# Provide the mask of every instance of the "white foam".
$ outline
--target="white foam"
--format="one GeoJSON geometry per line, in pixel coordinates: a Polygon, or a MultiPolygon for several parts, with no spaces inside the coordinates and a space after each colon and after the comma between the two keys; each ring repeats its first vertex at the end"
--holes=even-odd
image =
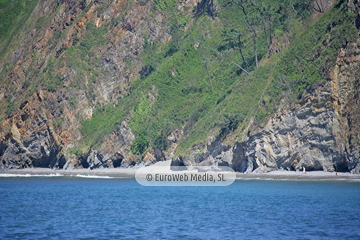
{"type": "Polygon", "coordinates": [[[39,174],[9,174],[3,173],[5,174],[0,174],[0,177],[56,177],[65,176],[63,175],[58,173],[54,174],[47,174],[43,175],[39,174]]]}
{"type": "Polygon", "coordinates": [[[74,177],[89,178],[104,178],[108,179],[113,178],[115,177],[106,176],[92,175],[84,175],[79,174],[75,175],[71,175],[69,176],[74,177]]]}
{"type": "Polygon", "coordinates": [[[72,177],[89,178],[103,178],[107,179],[114,178],[114,177],[107,176],[89,175],[84,175],[80,174],[74,175],[65,175],[57,173],[55,174],[12,174],[2,173],[4,174],[0,174],[0,177],[6,178],[23,177],[72,177]]]}

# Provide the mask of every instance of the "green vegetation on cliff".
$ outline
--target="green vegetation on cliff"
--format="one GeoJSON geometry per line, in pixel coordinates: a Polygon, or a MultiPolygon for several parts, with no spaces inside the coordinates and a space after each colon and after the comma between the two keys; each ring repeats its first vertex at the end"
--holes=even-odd
{"type": "Polygon", "coordinates": [[[28,19],[34,8],[37,4],[39,0],[1,0],[0,3],[0,60],[9,49],[6,48],[10,45],[9,44],[13,39],[17,32],[22,29],[24,22],[28,19]]]}
{"type": "MultiPolygon", "coordinates": [[[[106,22],[101,16],[102,11],[116,7],[109,1],[97,1],[91,4],[71,2],[64,8],[62,3],[50,3],[57,7],[53,15],[69,10],[74,15],[63,21],[61,26],[50,26],[48,43],[55,55],[38,57],[38,50],[34,50],[31,65],[23,72],[25,80],[20,87],[7,79],[8,92],[19,91],[20,98],[8,97],[0,105],[9,116],[31,94],[40,88],[53,92],[60,91],[70,93],[64,95],[70,109],[77,107],[78,95],[86,96],[86,101],[95,111],[90,120],[76,115],[81,120],[82,145],[71,151],[80,153],[99,146],[106,135],[119,127],[123,119],[127,120],[136,138],[130,149],[133,153],[142,155],[150,146],[164,150],[168,148],[167,136],[175,129],[182,129],[184,134],[176,154],[185,154],[193,145],[204,143],[210,135],[229,141],[241,140],[245,128],[251,119],[260,124],[278,108],[280,100],[297,101],[308,86],[316,82],[326,81],[335,62],[339,49],[357,38],[357,30],[354,23],[356,16],[348,12],[347,1],[340,1],[329,10],[316,9],[322,13],[314,14],[314,1],[307,0],[263,1],[239,0],[201,0],[196,7],[184,6],[174,0],[134,1],[125,1],[118,6],[121,11],[115,18],[110,10],[106,16],[113,19],[106,22]],[[122,49],[113,46],[109,43],[125,32],[136,32],[131,23],[124,22],[124,14],[135,4],[142,6],[151,5],[151,14],[135,21],[147,21],[150,17],[155,23],[165,24],[170,38],[162,41],[152,38],[150,32],[144,38],[132,57],[126,57],[111,65],[112,58],[102,55],[106,48],[124,52],[134,39],[127,37],[122,49]],[[119,96],[111,101],[96,101],[97,93],[107,86],[108,79],[131,74],[127,70],[140,63],[142,68],[137,79],[133,80],[119,96]],[[119,70],[115,68],[123,62],[127,66],[119,70]],[[97,5],[95,13],[88,10],[97,5]],[[83,26],[79,23],[80,18],[85,22],[83,26]]],[[[0,1],[0,57],[9,52],[6,47],[22,26],[36,5],[37,1],[6,1],[0,1]]],[[[32,24],[46,25],[46,19],[34,17],[32,24]]],[[[4,62],[1,71],[2,77],[10,73],[4,62]]],[[[59,128],[64,121],[54,121],[59,128]]],[[[64,117],[59,114],[53,118],[64,117]]]]}
{"type": "MultiPolygon", "coordinates": [[[[82,130],[85,138],[95,140],[101,139],[95,129],[109,130],[116,127],[121,117],[131,114],[130,125],[136,137],[132,147],[133,153],[142,154],[150,145],[164,150],[167,146],[166,136],[175,128],[183,128],[185,135],[178,149],[178,153],[184,154],[187,149],[195,144],[203,142],[210,133],[224,138],[233,131],[237,139],[248,122],[254,115],[259,122],[275,111],[282,97],[294,101],[310,84],[326,80],[329,71],[334,65],[338,49],[356,38],[357,34],[353,16],[346,11],[346,2],[341,2],[315,22],[309,21],[311,1],[218,1],[216,16],[212,17],[207,9],[198,9],[185,32],[184,26],[170,17],[171,28],[176,39],[166,44],[150,43],[145,41],[143,56],[147,71],[143,76],[132,84],[132,93],[111,110],[100,111],[94,115],[93,119],[84,122],[82,130]],[[115,111],[118,117],[112,117],[115,111]],[[108,128],[103,126],[106,121],[108,128]]],[[[157,7],[167,12],[171,1],[155,1],[157,7]]],[[[203,8],[216,8],[208,2],[203,0],[203,8]]]]}

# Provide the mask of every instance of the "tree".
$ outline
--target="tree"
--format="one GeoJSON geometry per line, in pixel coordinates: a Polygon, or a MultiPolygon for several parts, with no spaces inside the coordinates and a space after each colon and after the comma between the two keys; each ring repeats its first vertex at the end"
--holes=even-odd
{"type": "Polygon", "coordinates": [[[261,18],[258,6],[256,6],[254,2],[249,0],[233,0],[229,3],[240,7],[243,14],[245,25],[244,25],[247,30],[251,33],[253,41],[254,52],[254,56],[256,65],[256,68],[258,68],[258,57],[257,36],[257,32],[260,24],[260,20],[261,18]]]}
{"type": "Polygon", "coordinates": [[[223,42],[224,44],[221,48],[222,51],[228,51],[231,49],[238,50],[242,59],[244,67],[244,69],[247,69],[247,64],[244,56],[243,51],[244,44],[242,40],[243,35],[240,30],[232,28],[225,28],[223,31],[222,35],[224,38],[223,42]]]}

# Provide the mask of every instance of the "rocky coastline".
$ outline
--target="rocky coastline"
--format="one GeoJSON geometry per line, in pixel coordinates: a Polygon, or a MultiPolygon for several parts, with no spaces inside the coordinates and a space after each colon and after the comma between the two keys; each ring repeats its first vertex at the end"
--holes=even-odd
{"type": "MultiPolygon", "coordinates": [[[[25,37],[18,51],[10,54],[6,60],[16,65],[8,76],[11,85],[0,84],[0,101],[22,99],[25,83],[25,74],[31,65],[45,71],[40,62],[49,62],[51,56],[59,57],[62,53],[84,37],[87,23],[95,22],[96,29],[109,23],[114,16],[121,16],[121,24],[115,25],[112,33],[118,32],[111,43],[95,48],[101,59],[100,66],[104,73],[95,84],[96,99],[91,100],[84,89],[76,89],[72,96],[65,90],[71,83],[74,72],[64,66],[64,70],[60,90],[55,90],[40,88],[22,102],[19,107],[0,122],[0,170],[5,172],[30,171],[34,168],[46,171],[116,171],[120,169],[139,167],[150,165],[160,161],[171,160],[173,166],[209,165],[213,164],[229,166],[241,174],[262,174],[277,171],[299,172],[303,167],[310,171],[321,171],[333,173],[360,173],[360,67],[360,39],[356,42],[348,42],[339,51],[335,65],[329,66],[327,79],[308,86],[295,104],[283,98],[276,112],[262,123],[255,122],[252,118],[244,129],[242,138],[232,139],[211,134],[201,143],[190,147],[185,154],[177,154],[176,151],[184,136],[185,125],[172,131],[166,138],[168,145],[166,150],[150,146],[144,154],[136,154],[130,149],[136,137],[129,124],[130,117],[122,119],[118,127],[105,134],[100,144],[79,153],[72,150],[79,146],[83,137],[80,131],[81,121],[92,118],[95,108],[92,102],[102,104],[117,104],[122,97],[130,92],[131,80],[140,77],[144,71],[139,56],[144,47],[145,32],[141,29],[151,29],[148,41],[169,42],[172,38],[163,16],[145,19],[150,13],[146,2],[133,5],[119,1],[103,6],[104,18],[98,18],[95,11],[102,6],[100,2],[83,1],[79,4],[75,1],[67,1],[57,6],[54,1],[44,1],[35,8],[34,13],[45,17],[51,12],[55,16],[51,26],[39,32],[37,36],[25,37]],[[51,40],[57,32],[65,31],[68,36],[58,42],[51,40]],[[32,59],[33,55],[21,53],[35,51],[45,59],[32,59]],[[134,64],[127,66],[125,60],[130,57],[134,59],[134,64]],[[121,15],[125,8],[128,14],[121,15]],[[73,24],[74,19],[78,19],[78,24],[73,24]],[[70,103],[77,100],[77,104],[70,103]]],[[[356,12],[358,3],[349,1],[348,7],[352,12],[356,12]]],[[[196,1],[186,1],[186,7],[190,9],[197,5],[196,1]]],[[[150,98],[156,98],[156,89],[148,94],[150,98]]]]}

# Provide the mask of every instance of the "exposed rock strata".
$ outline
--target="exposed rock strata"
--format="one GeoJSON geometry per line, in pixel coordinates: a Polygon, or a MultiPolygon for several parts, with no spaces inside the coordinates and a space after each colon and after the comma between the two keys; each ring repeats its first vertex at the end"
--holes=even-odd
{"type": "Polygon", "coordinates": [[[303,95],[299,103],[295,106],[283,103],[276,114],[268,120],[265,127],[250,131],[244,142],[236,143],[232,148],[216,140],[202,147],[204,153],[196,154],[196,148],[191,157],[181,157],[175,160],[173,165],[219,164],[226,164],[241,172],[266,172],[279,169],[292,170],[300,170],[304,167],[308,170],[339,171],[350,171],[354,173],[359,173],[360,167],[360,87],[359,76],[360,50],[357,43],[349,43],[346,49],[342,49],[338,57],[336,65],[331,74],[331,78],[326,82],[315,84],[307,89],[307,93],[303,95]]]}
{"type": "Polygon", "coordinates": [[[55,109],[52,113],[47,111],[47,105],[59,100],[55,96],[48,92],[41,92],[37,92],[21,105],[20,110],[15,113],[12,117],[2,123],[0,127],[0,154],[1,158],[0,165],[0,169],[13,168],[39,167],[54,168],[63,168],[66,162],[66,160],[62,153],[62,146],[68,141],[70,136],[69,131],[65,130],[61,130],[55,127],[54,118],[58,113],[55,109]]]}
{"type": "MultiPolygon", "coordinates": [[[[246,138],[229,146],[216,137],[207,144],[195,147],[189,155],[173,159],[174,154],[183,134],[181,130],[175,130],[168,138],[170,146],[166,152],[156,149],[150,149],[142,156],[134,155],[129,149],[135,138],[126,120],[118,128],[106,136],[100,146],[80,156],[65,151],[75,146],[81,138],[79,128],[81,119],[91,119],[95,104],[105,105],[109,103],[117,104],[118,100],[128,92],[131,81],[142,74],[146,74],[147,70],[138,56],[143,49],[144,39],[150,41],[167,42],[172,38],[161,14],[154,19],[148,18],[150,1],[135,1],[134,5],[128,5],[123,1],[113,1],[105,4],[101,1],[57,1],[41,0],[33,13],[39,17],[54,16],[46,27],[29,31],[16,51],[5,59],[13,68],[0,85],[0,101],[15,105],[21,99],[25,91],[44,69],[52,56],[58,58],[66,54],[66,49],[76,44],[73,40],[82,41],[86,33],[86,25],[90,22],[99,28],[111,23],[111,19],[120,19],[105,36],[107,43],[98,47],[94,50],[100,59],[98,63],[102,74],[97,82],[93,83],[94,99],[89,96],[90,83],[85,79],[86,88],[74,89],[74,93],[69,94],[67,87],[74,83],[76,71],[66,66],[57,70],[61,76],[61,86],[58,91],[39,90],[23,101],[18,110],[11,116],[5,116],[5,107],[0,110],[0,116],[8,118],[0,125],[0,169],[35,167],[58,168],[104,168],[141,166],[172,158],[174,165],[228,165],[241,172],[264,172],[277,169],[298,170],[305,166],[308,170],[341,171],[351,171],[358,174],[360,170],[360,86],[359,75],[360,50],[357,43],[349,43],[346,48],[342,49],[329,79],[325,82],[310,86],[295,107],[284,102],[276,114],[268,120],[264,127],[252,127],[246,138]],[[61,34],[67,35],[60,41],[56,41],[55,36],[61,34]],[[129,67],[126,63],[127,58],[131,58],[134,64],[129,67]],[[71,106],[73,99],[77,104],[71,106]],[[126,14],[122,14],[126,8],[126,14]]],[[[282,50],[281,46],[275,46],[274,52],[282,50]]],[[[288,39],[283,39],[285,48],[288,44],[288,39]]],[[[196,4],[195,0],[188,4],[196,4]]]]}
{"type": "MultiPolygon", "coordinates": [[[[246,139],[231,146],[224,144],[217,138],[206,145],[193,149],[190,156],[173,159],[173,165],[224,165],[233,167],[236,171],[245,172],[264,172],[281,169],[290,170],[301,170],[303,166],[308,170],[341,171],[350,171],[354,173],[359,173],[360,128],[359,63],[360,49],[356,43],[350,43],[347,48],[341,50],[335,67],[332,72],[329,80],[309,87],[298,104],[294,106],[283,103],[276,114],[268,120],[264,127],[250,131],[246,139]]],[[[55,109],[50,115],[44,110],[45,106],[60,101],[53,92],[37,92],[28,101],[24,102],[19,111],[1,125],[1,141],[0,148],[1,160],[0,165],[1,169],[10,168],[39,167],[64,168],[90,168],[142,166],[167,159],[171,159],[178,143],[182,136],[182,132],[178,130],[172,133],[168,138],[171,143],[169,150],[165,153],[158,149],[149,149],[142,157],[131,154],[130,147],[134,137],[129,126],[125,121],[103,141],[99,149],[92,150],[78,159],[65,158],[62,153],[62,147],[72,142],[70,131],[54,128],[53,118],[59,114],[64,114],[55,109]]],[[[73,116],[65,109],[65,119],[67,126],[76,126],[73,116]]]]}
{"type": "MultiPolygon", "coordinates": [[[[17,38],[21,39],[19,46],[12,46],[16,51],[6,56],[0,65],[1,70],[5,65],[5,80],[0,83],[0,118],[7,119],[2,123],[0,131],[0,168],[45,167],[59,168],[88,167],[113,167],[131,165],[140,161],[139,157],[132,154],[129,150],[133,138],[132,134],[126,135],[125,123],[121,125],[120,129],[108,135],[99,149],[92,150],[79,158],[67,151],[77,145],[82,136],[79,130],[81,120],[90,119],[97,105],[117,104],[119,100],[129,92],[129,87],[133,79],[139,77],[144,66],[139,56],[143,48],[145,38],[149,43],[156,42],[163,43],[171,39],[166,22],[160,14],[156,19],[150,16],[152,1],[102,1],[84,0],[80,1],[66,0],[57,1],[47,0],[41,0],[34,10],[30,17],[32,21],[26,24],[26,29],[32,29],[29,33],[19,32],[17,38]],[[72,65],[64,61],[64,66],[58,69],[52,69],[60,78],[59,88],[55,91],[39,90],[29,98],[24,94],[31,92],[30,88],[39,89],[36,81],[43,81],[43,75],[49,62],[55,59],[66,59],[68,49],[79,44],[86,36],[89,23],[94,24],[96,28],[109,30],[104,36],[104,43],[90,50],[97,56],[92,65],[100,74],[95,82],[88,81],[90,76],[85,75],[83,81],[76,80],[78,72],[72,65]],[[10,117],[5,111],[11,107],[21,107],[10,117]],[[38,94],[43,94],[45,101],[36,99],[38,94]],[[129,58],[132,62],[131,66],[126,62],[129,58]],[[112,141],[117,142],[111,147],[112,141]],[[22,104],[28,106],[23,109],[22,104]],[[122,163],[122,159],[129,160],[122,163]]],[[[156,149],[154,156],[161,156],[156,149]]]]}

